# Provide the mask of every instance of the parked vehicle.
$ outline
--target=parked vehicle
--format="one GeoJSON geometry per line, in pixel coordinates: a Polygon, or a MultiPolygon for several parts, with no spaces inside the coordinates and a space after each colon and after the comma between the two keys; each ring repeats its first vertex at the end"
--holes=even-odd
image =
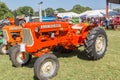
{"type": "Polygon", "coordinates": [[[0,37],[0,43],[1,41],[0,49],[0,53],[3,55],[7,54],[8,52],[9,54],[9,48],[13,46],[14,45],[19,44],[22,40],[22,27],[25,22],[24,19],[19,19],[9,18],[9,24],[7,25],[2,26],[1,30],[0,34],[1,32],[0,37]],[[5,36],[9,36],[6,40],[5,36]],[[16,19],[16,23],[15,21],[16,19]],[[7,31],[7,35],[6,33],[7,31]]]}

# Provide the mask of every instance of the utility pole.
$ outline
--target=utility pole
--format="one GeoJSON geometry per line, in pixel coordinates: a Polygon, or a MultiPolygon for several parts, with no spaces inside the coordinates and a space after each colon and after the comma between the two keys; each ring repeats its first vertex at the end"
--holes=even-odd
{"type": "Polygon", "coordinates": [[[39,21],[42,22],[42,6],[43,2],[38,3],[39,5],[39,21]]]}
{"type": "Polygon", "coordinates": [[[58,17],[57,14],[58,16],[58,11],[56,9],[54,12],[54,15],[56,19],[56,21],[58,21],[58,17]]]}
{"type": "Polygon", "coordinates": [[[106,0],[106,18],[110,17],[108,15],[109,4],[109,0],[106,0]]]}

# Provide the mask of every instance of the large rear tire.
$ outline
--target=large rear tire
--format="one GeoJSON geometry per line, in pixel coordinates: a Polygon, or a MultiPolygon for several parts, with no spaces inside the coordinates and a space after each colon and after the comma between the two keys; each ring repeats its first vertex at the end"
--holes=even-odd
{"type": "Polygon", "coordinates": [[[10,55],[10,59],[12,62],[13,66],[18,67],[24,66],[25,65],[29,63],[32,57],[32,56],[25,52],[20,52],[20,46],[18,44],[15,48],[13,45],[13,49],[12,47],[9,54],[10,55]]]}
{"type": "Polygon", "coordinates": [[[59,67],[59,62],[56,56],[52,54],[46,54],[42,56],[43,57],[38,58],[34,65],[34,71],[35,77],[36,77],[40,80],[48,80],[48,79],[53,77],[57,74],[59,67]]]}
{"type": "Polygon", "coordinates": [[[107,41],[108,43],[106,32],[101,28],[93,28],[87,36],[87,37],[84,43],[86,52],[87,52],[87,56],[91,59],[93,60],[97,60],[103,57],[105,54],[107,46],[107,41]]]}

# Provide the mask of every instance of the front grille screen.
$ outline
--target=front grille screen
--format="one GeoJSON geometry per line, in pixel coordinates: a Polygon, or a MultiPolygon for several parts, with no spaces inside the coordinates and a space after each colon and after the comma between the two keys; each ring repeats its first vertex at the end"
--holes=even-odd
{"type": "Polygon", "coordinates": [[[1,30],[3,31],[3,35],[4,39],[8,41],[8,38],[9,40],[8,34],[6,30],[1,30]]]}
{"type": "Polygon", "coordinates": [[[28,45],[32,45],[33,43],[33,39],[32,34],[30,29],[24,28],[23,28],[22,32],[23,30],[22,38],[22,42],[28,45]]]}

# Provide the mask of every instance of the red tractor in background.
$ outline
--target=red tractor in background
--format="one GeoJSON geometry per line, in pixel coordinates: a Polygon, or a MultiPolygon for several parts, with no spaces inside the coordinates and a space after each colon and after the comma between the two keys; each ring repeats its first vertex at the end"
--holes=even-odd
{"type": "MultiPolygon", "coordinates": [[[[52,54],[53,49],[56,47],[62,46],[63,47],[67,50],[78,50],[78,46],[79,47],[82,45],[84,45],[86,53],[87,56],[93,60],[97,60],[102,58],[104,55],[106,51],[107,45],[107,37],[106,33],[102,28],[98,27],[97,27],[93,24],[88,24],[84,23],[74,24],[74,25],[68,22],[56,21],[54,22],[37,22],[25,23],[24,28],[22,28],[22,42],[18,45],[13,46],[10,50],[10,58],[12,62],[13,66],[18,67],[22,66],[26,64],[30,61],[32,55],[39,58],[35,61],[34,68],[34,73],[37,78],[41,80],[46,80],[53,77],[57,74],[59,67],[59,62],[57,58],[54,54],[52,54]]],[[[9,37],[6,35],[4,35],[4,38],[6,39],[9,37]]],[[[7,34],[6,32],[3,34],[7,34]]]]}
{"type": "Polygon", "coordinates": [[[112,29],[116,30],[120,24],[120,16],[116,16],[118,17],[114,17],[111,24],[109,25],[113,28],[112,29]]]}

